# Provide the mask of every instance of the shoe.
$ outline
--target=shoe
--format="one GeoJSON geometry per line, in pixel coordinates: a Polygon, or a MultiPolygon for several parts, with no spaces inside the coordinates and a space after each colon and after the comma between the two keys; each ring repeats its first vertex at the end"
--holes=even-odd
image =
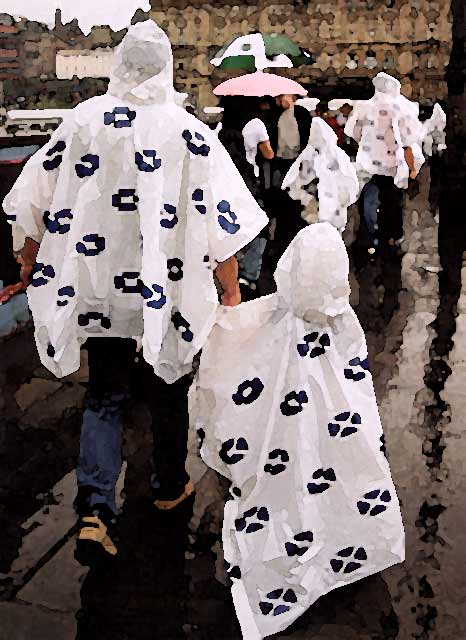
{"type": "Polygon", "coordinates": [[[118,554],[118,550],[116,545],[115,518],[113,513],[105,506],[99,507],[93,510],[89,509],[88,514],[80,516],[78,524],[79,530],[78,530],[75,553],[75,558],[81,565],[90,567],[103,564],[114,561],[118,554]]]}
{"type": "Polygon", "coordinates": [[[154,501],[154,506],[158,509],[162,511],[169,511],[175,508],[184,501],[191,496],[194,492],[194,486],[190,478],[184,487],[183,492],[177,497],[170,499],[165,499],[159,498],[154,501]]]}

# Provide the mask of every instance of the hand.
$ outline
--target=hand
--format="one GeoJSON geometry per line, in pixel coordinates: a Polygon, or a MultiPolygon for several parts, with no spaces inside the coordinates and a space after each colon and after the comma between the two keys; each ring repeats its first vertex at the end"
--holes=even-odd
{"type": "Polygon", "coordinates": [[[17,263],[21,264],[20,275],[21,281],[25,290],[30,283],[30,275],[32,271],[34,265],[30,262],[26,262],[20,254],[17,259],[17,263]]]}
{"type": "Polygon", "coordinates": [[[229,306],[231,307],[239,305],[241,302],[241,294],[239,286],[231,291],[226,291],[222,294],[221,299],[221,304],[224,306],[229,306]]]}
{"type": "Polygon", "coordinates": [[[418,174],[419,173],[415,170],[411,170],[409,176],[412,180],[416,179],[416,178],[418,174]]]}
{"type": "Polygon", "coordinates": [[[0,291],[0,304],[6,303],[11,297],[25,290],[25,287],[22,281],[17,283],[12,285],[7,286],[0,291]]]}

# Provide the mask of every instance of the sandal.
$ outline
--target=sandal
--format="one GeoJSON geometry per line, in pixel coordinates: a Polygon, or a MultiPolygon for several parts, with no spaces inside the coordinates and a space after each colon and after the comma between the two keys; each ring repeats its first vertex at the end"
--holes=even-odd
{"type": "Polygon", "coordinates": [[[183,493],[177,498],[172,500],[164,500],[158,499],[154,501],[154,506],[158,509],[163,511],[167,511],[172,510],[188,498],[194,493],[194,485],[190,479],[185,486],[183,493]]]}
{"type": "Polygon", "coordinates": [[[109,535],[107,527],[97,515],[81,517],[79,524],[79,530],[76,543],[75,558],[82,566],[91,566],[103,561],[103,562],[114,559],[118,552],[116,545],[109,535]]]}

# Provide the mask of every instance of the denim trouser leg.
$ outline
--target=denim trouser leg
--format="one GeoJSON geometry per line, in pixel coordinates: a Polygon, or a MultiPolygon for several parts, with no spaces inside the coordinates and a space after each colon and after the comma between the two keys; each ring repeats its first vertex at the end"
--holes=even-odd
{"type": "Polygon", "coordinates": [[[107,506],[116,513],[115,496],[115,486],[122,466],[122,434],[124,418],[124,408],[130,392],[130,381],[133,373],[136,345],[134,339],[102,338],[88,338],[86,345],[89,365],[89,387],[87,392],[81,432],[79,461],[77,471],[78,488],[82,491],[86,505],[92,507],[102,503],[107,506]]]}
{"type": "Polygon", "coordinates": [[[78,485],[90,487],[96,490],[91,492],[88,498],[88,505],[93,507],[99,504],[105,504],[114,512],[116,512],[115,496],[115,486],[122,466],[122,456],[121,452],[122,440],[123,419],[121,403],[113,397],[108,399],[108,406],[94,407],[87,407],[84,412],[80,443],[80,453],[77,471],[78,485]]]}
{"type": "Polygon", "coordinates": [[[375,240],[378,218],[378,210],[380,206],[379,193],[379,187],[371,181],[365,185],[363,192],[363,202],[364,218],[367,226],[371,241],[375,240]]]}
{"type": "Polygon", "coordinates": [[[261,270],[263,254],[267,243],[266,238],[258,237],[252,241],[243,255],[239,260],[239,275],[252,282],[256,282],[259,278],[261,270]]]}

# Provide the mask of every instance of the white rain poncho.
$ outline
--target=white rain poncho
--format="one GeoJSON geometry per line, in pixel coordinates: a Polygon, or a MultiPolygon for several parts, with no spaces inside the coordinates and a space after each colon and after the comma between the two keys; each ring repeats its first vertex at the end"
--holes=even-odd
{"type": "Polygon", "coordinates": [[[445,132],[446,122],[446,114],[438,103],[436,103],[431,117],[423,123],[424,136],[423,145],[423,149],[427,156],[433,156],[434,149],[441,154],[446,148],[446,136],[445,132]]]}
{"type": "Polygon", "coordinates": [[[347,224],[347,208],[358,199],[359,191],[359,185],[357,175],[353,164],[346,153],[338,147],[336,134],[324,120],[316,117],[312,121],[308,144],[289,170],[282,184],[282,189],[289,189],[289,196],[296,200],[300,200],[303,206],[307,206],[314,196],[305,188],[312,188],[313,181],[317,179],[318,213],[318,219],[322,222],[329,222],[342,233],[347,224]]]}
{"type": "Polygon", "coordinates": [[[345,127],[345,134],[358,142],[359,146],[356,161],[356,167],[361,187],[375,174],[393,177],[396,187],[408,188],[409,169],[404,157],[404,147],[412,147],[416,170],[419,171],[424,161],[422,153],[423,129],[418,117],[420,107],[415,103],[410,101],[400,94],[401,85],[398,80],[381,71],[373,80],[375,94],[369,101],[357,101],[345,127]]]}
{"type": "Polygon", "coordinates": [[[245,640],[255,640],[283,630],[321,596],[334,589],[380,571],[404,560],[404,533],[398,501],[383,448],[383,435],[371,376],[368,369],[365,337],[355,314],[349,305],[348,258],[341,236],[329,223],[317,223],[300,231],[279,262],[275,276],[278,292],[231,309],[222,309],[205,349],[190,397],[191,426],[205,433],[201,454],[207,464],[231,481],[231,499],[225,505],[223,532],[224,553],[233,583],[232,595],[245,640]]]}
{"type": "Polygon", "coordinates": [[[81,344],[90,336],[142,337],[144,357],[168,383],[190,370],[192,359],[203,345],[214,322],[218,299],[212,269],[254,239],[268,220],[251,195],[224,148],[210,129],[174,103],[179,99],[173,87],[171,46],[165,34],[150,20],[131,27],[117,51],[108,93],[78,105],[54,134],[50,142],[31,158],[3,205],[13,225],[15,250],[21,249],[26,235],[41,244],[28,296],[35,324],[36,341],[42,363],[57,376],[66,376],[79,368],[81,344]]]}

